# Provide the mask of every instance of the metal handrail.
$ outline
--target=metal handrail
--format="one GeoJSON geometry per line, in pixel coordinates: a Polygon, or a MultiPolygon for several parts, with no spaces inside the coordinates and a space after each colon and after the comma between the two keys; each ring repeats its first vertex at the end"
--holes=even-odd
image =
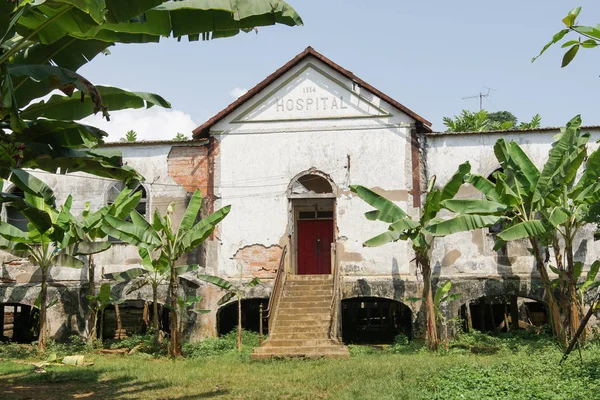
{"type": "Polygon", "coordinates": [[[341,336],[339,319],[341,310],[341,300],[340,269],[337,264],[336,249],[335,242],[332,245],[332,256],[333,288],[333,294],[330,309],[331,320],[330,321],[330,331],[329,333],[330,339],[340,340],[341,336]]]}
{"type": "Polygon", "coordinates": [[[270,296],[265,318],[268,318],[268,328],[270,333],[273,328],[273,324],[272,324],[275,313],[274,311],[278,308],[280,298],[282,294],[286,276],[285,271],[285,261],[287,250],[287,245],[283,249],[279,265],[276,274],[271,296],[270,296]]]}

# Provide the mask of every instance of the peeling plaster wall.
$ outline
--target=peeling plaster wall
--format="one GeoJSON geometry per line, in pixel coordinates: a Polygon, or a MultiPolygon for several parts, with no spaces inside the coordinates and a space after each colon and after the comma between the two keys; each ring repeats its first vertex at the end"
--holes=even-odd
{"type": "MultiPolygon", "coordinates": [[[[380,99],[360,88],[352,89],[354,84],[314,59],[311,64],[326,70],[329,77],[314,73],[303,73],[294,79],[295,74],[307,67],[306,63],[297,66],[254,98],[217,124],[211,131],[219,142],[219,154],[215,161],[215,193],[218,207],[231,204],[231,213],[220,226],[219,275],[236,276],[239,266],[235,257],[239,250],[248,246],[284,246],[290,243],[290,203],[286,191],[292,179],[301,172],[314,169],[327,175],[336,186],[336,238],[339,260],[345,274],[360,276],[406,274],[410,273],[408,246],[404,242],[392,244],[383,248],[362,248],[362,242],[386,229],[386,224],[366,223],[363,214],[372,208],[349,191],[349,185],[360,184],[390,196],[403,208],[407,207],[412,181],[410,165],[410,127],[413,120],[380,99]],[[345,90],[355,90],[367,102],[392,115],[374,117],[361,115],[371,111],[355,110],[356,117],[337,119],[336,111],[320,110],[306,120],[296,120],[298,110],[277,109],[277,104],[290,96],[294,99],[303,99],[313,86],[322,97],[346,96],[345,90]],[[257,122],[263,114],[267,114],[271,121],[257,122]],[[351,89],[340,89],[341,85],[351,89]]],[[[245,265],[245,274],[253,271],[245,265]]]]}
{"type": "MultiPolygon", "coordinates": [[[[461,233],[438,239],[433,249],[434,275],[455,281],[469,277],[488,277],[494,279],[528,279],[532,277],[538,280],[538,274],[535,270],[533,260],[526,248],[531,246],[528,241],[522,240],[508,243],[505,255],[493,251],[495,236],[486,229],[465,233],[461,233]]],[[[554,137],[559,131],[501,133],[459,134],[426,135],[426,145],[427,161],[426,168],[428,176],[435,176],[440,184],[446,182],[457,169],[459,164],[469,160],[472,173],[488,176],[500,167],[493,152],[493,146],[499,137],[503,137],[509,142],[513,140],[518,143],[541,171],[547,157],[554,137]]],[[[577,235],[575,246],[576,251],[575,260],[584,262],[586,271],[592,262],[600,257],[600,243],[593,241],[591,225],[577,235]]],[[[460,189],[457,198],[484,198],[472,187],[468,185],[460,189]]],[[[589,144],[590,152],[597,148],[597,141],[600,137],[600,130],[592,130],[589,144]]]]}
{"type": "MultiPolygon", "coordinates": [[[[193,144],[184,145],[180,144],[150,145],[141,142],[135,145],[126,145],[117,148],[122,151],[124,164],[133,167],[145,177],[144,185],[148,195],[148,212],[152,214],[155,208],[164,214],[169,204],[174,201],[176,209],[174,220],[179,221],[187,204],[189,196],[187,189],[170,176],[168,157],[172,149],[181,152],[181,148],[188,150],[198,148],[201,155],[203,146],[193,144]]],[[[80,270],[57,266],[52,268],[49,278],[49,301],[57,299],[57,304],[49,309],[49,330],[51,335],[57,338],[65,338],[72,332],[86,333],[85,321],[81,317],[85,311],[85,297],[87,293],[87,268],[80,270]]],[[[93,211],[102,207],[107,203],[107,191],[115,181],[82,173],[76,173],[65,175],[55,175],[37,171],[31,172],[54,190],[59,205],[63,203],[70,193],[73,197],[72,213],[79,217],[85,206],[85,202],[89,201],[93,211]]],[[[0,252],[0,302],[13,302],[33,305],[39,293],[40,271],[26,260],[19,259],[5,252],[0,252]]],[[[135,247],[116,242],[108,251],[95,255],[96,271],[95,279],[98,286],[103,282],[101,274],[129,269],[140,265],[141,260],[135,247]]],[[[112,290],[124,299],[137,299],[152,300],[152,293],[147,290],[137,291],[129,295],[124,295],[123,284],[115,284],[112,290]]],[[[189,254],[181,263],[187,263],[191,260],[196,262],[201,256],[197,254],[189,254]]],[[[166,297],[166,288],[162,287],[160,299],[166,297]]],[[[8,184],[5,189],[11,189],[8,184]]],[[[1,217],[5,217],[4,210],[1,217]]]]}

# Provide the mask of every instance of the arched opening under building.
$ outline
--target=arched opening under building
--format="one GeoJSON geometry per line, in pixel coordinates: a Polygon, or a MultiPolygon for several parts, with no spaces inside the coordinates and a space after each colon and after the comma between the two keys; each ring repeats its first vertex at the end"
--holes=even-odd
{"type": "Polygon", "coordinates": [[[38,339],[39,333],[39,312],[37,308],[28,305],[17,303],[2,303],[0,306],[0,340],[21,343],[30,343],[38,339]]]}
{"type": "MultiPolygon", "coordinates": [[[[242,299],[241,303],[242,313],[242,329],[259,333],[260,325],[260,305],[262,304],[265,318],[269,300],[268,298],[254,298],[252,299],[242,299]]],[[[236,300],[220,308],[217,313],[217,327],[218,335],[221,336],[226,334],[237,328],[238,324],[238,304],[236,300]]],[[[263,319],[263,334],[268,333],[267,319],[263,319]]]]}
{"type": "MultiPolygon", "coordinates": [[[[128,300],[118,305],[118,309],[114,306],[108,306],[104,312],[103,339],[123,339],[135,335],[145,334],[152,328],[153,314],[153,302],[141,300],[128,300]]],[[[170,332],[169,317],[169,310],[161,304],[158,305],[159,321],[159,329],[165,332],[170,332]]],[[[98,320],[98,328],[100,322],[98,320]]]]}
{"type": "Polygon", "coordinates": [[[538,329],[549,323],[549,319],[547,309],[544,303],[532,299],[511,295],[504,296],[484,296],[470,302],[461,306],[460,315],[463,321],[463,328],[466,333],[472,329],[483,332],[495,334],[512,330],[521,329],[538,329]]]}
{"type": "Polygon", "coordinates": [[[391,344],[396,336],[402,334],[412,339],[412,312],[410,308],[404,304],[398,301],[388,299],[373,297],[342,299],[342,338],[344,343],[349,344],[391,344]]]}

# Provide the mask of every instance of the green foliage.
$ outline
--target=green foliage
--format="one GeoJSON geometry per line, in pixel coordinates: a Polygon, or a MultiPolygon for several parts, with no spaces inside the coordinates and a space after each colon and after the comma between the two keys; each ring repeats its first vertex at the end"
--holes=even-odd
{"type": "Polygon", "coordinates": [[[490,113],[484,109],[477,112],[472,112],[467,110],[463,110],[460,115],[451,118],[447,117],[443,118],[444,125],[448,128],[446,132],[477,132],[503,130],[515,130],[536,129],[541,127],[541,116],[537,114],[528,122],[522,122],[519,124],[517,118],[511,113],[507,111],[502,111],[490,113]]]}
{"type": "Polygon", "coordinates": [[[137,140],[137,133],[133,130],[129,130],[125,135],[123,138],[120,138],[120,142],[136,142],[137,140]]]}
{"type": "MultiPolygon", "coordinates": [[[[237,332],[235,329],[221,337],[215,338],[208,338],[198,342],[184,343],[182,350],[184,355],[188,358],[195,358],[214,357],[230,353],[232,354],[237,353],[237,332]]],[[[248,355],[252,352],[254,348],[259,346],[259,337],[258,333],[244,330],[242,332],[243,345],[242,350],[243,355],[248,355]]]]}
{"type": "Polygon", "coordinates": [[[596,48],[600,43],[600,25],[592,26],[579,25],[577,19],[581,11],[582,7],[578,7],[569,11],[568,15],[562,21],[566,28],[562,29],[554,35],[550,42],[544,46],[538,56],[534,57],[532,63],[538,58],[550,47],[560,42],[568,33],[574,33],[578,36],[576,40],[565,40],[562,44],[561,48],[568,48],[562,58],[561,67],[563,68],[570,64],[577,54],[580,48],[596,48]]]}
{"type": "Polygon", "coordinates": [[[185,135],[179,132],[178,132],[174,138],[172,139],[175,141],[185,141],[190,139],[185,135]]]}

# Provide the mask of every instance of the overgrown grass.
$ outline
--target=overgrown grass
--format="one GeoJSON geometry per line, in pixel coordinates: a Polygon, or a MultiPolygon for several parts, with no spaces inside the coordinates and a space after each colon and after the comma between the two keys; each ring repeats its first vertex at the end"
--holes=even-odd
{"type": "MultiPolygon", "coordinates": [[[[207,398],[240,399],[533,399],[596,399],[600,390],[600,344],[591,344],[582,350],[582,362],[576,351],[563,366],[557,365],[562,353],[548,338],[524,334],[494,338],[480,334],[463,335],[451,343],[449,350],[431,354],[418,342],[407,343],[402,337],[393,345],[382,349],[363,346],[351,346],[352,357],[348,360],[279,360],[255,362],[249,360],[249,353],[257,338],[246,332],[246,346],[241,356],[235,349],[235,334],[185,346],[186,359],[176,361],[143,353],[119,356],[105,356],[88,352],[85,357],[95,364],[87,367],[47,366],[44,373],[35,372],[36,367],[22,359],[29,356],[14,345],[0,345],[0,378],[0,399],[43,398],[95,398],[194,399],[207,398]],[[21,359],[5,360],[9,357],[21,359]]],[[[129,343],[132,348],[138,345],[129,343]]]]}

